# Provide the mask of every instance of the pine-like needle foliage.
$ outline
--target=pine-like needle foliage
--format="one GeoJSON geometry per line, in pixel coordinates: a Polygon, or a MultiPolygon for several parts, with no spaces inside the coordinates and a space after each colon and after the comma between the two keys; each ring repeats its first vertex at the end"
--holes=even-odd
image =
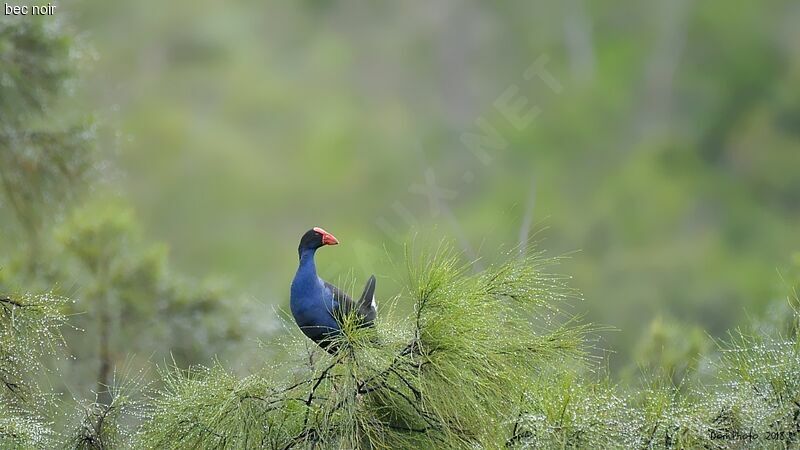
{"type": "Polygon", "coordinates": [[[83,408],[75,427],[63,434],[54,433],[43,413],[49,397],[28,381],[40,366],[37,361],[61,342],[58,328],[66,322],[60,312],[64,299],[49,297],[0,297],[0,369],[3,401],[0,405],[0,448],[48,448],[59,442],[78,449],[149,448],[289,449],[294,448],[664,448],[797,448],[800,443],[800,317],[797,298],[791,297],[791,325],[771,328],[772,332],[736,331],[702,362],[717,381],[705,385],[688,376],[676,387],[673,372],[645,375],[643,389],[626,390],[590,372],[584,351],[591,328],[560,320],[557,305],[572,293],[564,287],[562,278],[547,273],[548,260],[536,255],[507,262],[472,275],[453,253],[443,249],[429,258],[408,257],[408,288],[406,294],[385,305],[375,328],[359,328],[354,317],[345,317],[336,355],[328,355],[297,333],[283,347],[294,358],[241,379],[218,364],[184,370],[173,368],[163,372],[164,386],[143,404],[131,396],[141,389],[136,378],[119,387],[112,386],[109,402],[95,402],[83,408]],[[391,309],[401,301],[411,302],[414,312],[404,317],[391,309]]]}
{"type": "Polygon", "coordinates": [[[428,259],[408,257],[409,300],[415,305],[413,315],[399,319],[383,314],[375,329],[359,329],[351,318],[346,317],[337,355],[320,355],[294,372],[272,368],[240,380],[219,366],[166,373],[167,387],[155,397],[150,417],[141,430],[138,445],[144,448],[450,448],[503,446],[512,438],[518,417],[526,407],[526,393],[536,392],[543,374],[553,366],[565,367],[582,359],[585,326],[547,327],[556,304],[568,294],[560,278],[545,272],[546,260],[539,255],[513,260],[473,276],[453,253],[444,248],[428,259]]]}
{"type": "Polygon", "coordinates": [[[138,396],[143,387],[143,372],[135,376],[127,373],[118,384],[116,379],[104,394],[108,401],[103,401],[99,392],[93,402],[79,405],[78,411],[79,417],[76,427],[68,431],[65,437],[65,448],[77,450],[101,450],[132,447],[134,434],[131,423],[141,419],[143,406],[138,396]]]}
{"type": "Polygon", "coordinates": [[[0,384],[0,448],[46,448],[53,434],[49,421],[43,418],[43,410],[50,397],[42,392],[31,381],[42,368],[40,362],[45,354],[53,353],[63,342],[59,328],[67,321],[61,312],[65,299],[49,295],[33,296],[10,296],[0,295],[0,384]]]}
{"type": "Polygon", "coordinates": [[[555,381],[542,381],[538,390],[529,392],[527,410],[520,416],[513,443],[520,447],[543,448],[644,448],[672,449],[695,448],[723,449],[728,448],[798,448],[800,444],[800,337],[796,332],[800,317],[797,296],[789,299],[792,310],[790,335],[739,331],[731,334],[728,340],[717,342],[716,361],[713,365],[715,382],[706,384],[686,378],[678,386],[673,383],[672,373],[646,374],[643,389],[626,391],[586,376],[578,377],[568,371],[555,371],[550,378],[555,381]]]}

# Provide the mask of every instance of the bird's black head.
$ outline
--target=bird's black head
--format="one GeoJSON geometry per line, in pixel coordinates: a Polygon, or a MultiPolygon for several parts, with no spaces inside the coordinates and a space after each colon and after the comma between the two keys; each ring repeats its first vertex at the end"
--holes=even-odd
{"type": "Polygon", "coordinates": [[[325,245],[337,245],[338,241],[334,236],[323,229],[318,227],[314,227],[302,236],[298,249],[299,254],[302,254],[304,250],[315,250],[325,245]]]}

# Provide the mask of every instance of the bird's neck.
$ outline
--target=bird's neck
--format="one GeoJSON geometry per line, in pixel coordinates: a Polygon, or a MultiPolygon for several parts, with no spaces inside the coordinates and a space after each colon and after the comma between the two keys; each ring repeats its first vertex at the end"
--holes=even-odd
{"type": "Polygon", "coordinates": [[[316,280],[317,275],[315,263],[314,259],[315,255],[316,249],[305,249],[300,252],[300,260],[298,269],[297,273],[297,277],[302,278],[308,277],[316,280]]]}

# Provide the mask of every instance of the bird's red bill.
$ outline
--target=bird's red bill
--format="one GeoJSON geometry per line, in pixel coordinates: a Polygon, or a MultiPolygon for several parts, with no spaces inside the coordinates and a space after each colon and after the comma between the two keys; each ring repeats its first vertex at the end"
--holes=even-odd
{"type": "Polygon", "coordinates": [[[323,229],[319,227],[314,227],[313,230],[322,235],[322,241],[323,245],[337,245],[339,242],[334,236],[323,229]]]}

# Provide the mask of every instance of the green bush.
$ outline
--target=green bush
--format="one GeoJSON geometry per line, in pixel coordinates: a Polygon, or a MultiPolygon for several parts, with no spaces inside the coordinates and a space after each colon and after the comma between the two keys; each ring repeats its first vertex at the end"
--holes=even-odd
{"type": "Polygon", "coordinates": [[[543,376],[555,366],[564,368],[580,366],[584,357],[584,336],[590,329],[576,324],[547,326],[567,293],[560,278],[545,271],[546,260],[537,255],[509,261],[473,276],[446,247],[427,259],[408,257],[409,291],[397,301],[413,301],[414,314],[400,318],[383,312],[374,329],[360,329],[347,319],[336,356],[315,349],[305,354],[298,343],[286,347],[295,357],[295,363],[268,369],[240,380],[219,366],[166,372],[167,388],[157,394],[151,416],[140,432],[139,445],[144,448],[253,448],[300,448],[318,446],[325,448],[435,448],[498,447],[512,441],[516,418],[527,408],[527,398],[541,388],[543,376]]]}

